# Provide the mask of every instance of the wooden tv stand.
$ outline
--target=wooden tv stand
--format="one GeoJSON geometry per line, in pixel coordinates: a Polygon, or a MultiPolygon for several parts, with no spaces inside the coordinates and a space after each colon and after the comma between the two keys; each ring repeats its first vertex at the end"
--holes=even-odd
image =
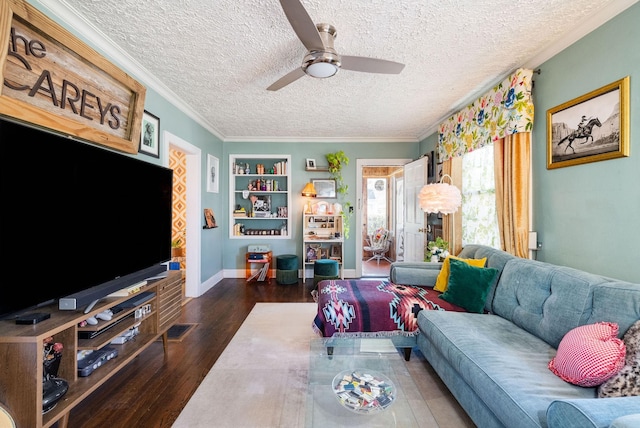
{"type": "Polygon", "coordinates": [[[37,312],[48,312],[52,317],[35,325],[18,325],[12,320],[0,321],[0,401],[14,419],[17,427],[50,427],[59,421],[59,427],[63,428],[67,426],[70,411],[84,399],[160,337],[162,337],[165,354],[167,345],[167,331],[178,318],[181,312],[182,288],[181,271],[168,271],[167,278],[149,282],[136,293],[128,296],[103,298],[87,315],[80,311],[59,311],[56,304],[38,309],[37,312]],[[64,345],[58,376],[69,383],[69,389],[55,407],[42,415],[43,367],[43,340],[51,336],[64,345]],[[119,354],[86,377],[79,377],[76,353],[82,350],[96,350],[108,345],[116,349],[119,354]],[[146,291],[154,292],[155,296],[138,306],[118,313],[109,321],[100,320],[97,326],[78,327],[80,322],[146,291]],[[140,321],[139,332],[135,339],[119,345],[109,343],[140,321]],[[78,339],[78,330],[101,329],[124,318],[125,319],[92,339],[78,339]],[[140,318],[130,317],[140,306],[150,305],[151,310],[140,318]]]}

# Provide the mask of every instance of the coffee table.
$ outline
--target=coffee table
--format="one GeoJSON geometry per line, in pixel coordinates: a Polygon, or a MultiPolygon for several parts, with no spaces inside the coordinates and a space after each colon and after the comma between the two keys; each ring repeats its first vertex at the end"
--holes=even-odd
{"type": "Polygon", "coordinates": [[[311,339],[309,378],[306,403],[305,427],[345,426],[354,427],[414,427],[425,426],[427,421],[420,421],[420,415],[430,415],[428,408],[406,367],[404,359],[389,339],[335,338],[311,339]],[[346,370],[361,370],[373,373],[379,373],[389,378],[396,387],[394,401],[386,409],[364,414],[354,412],[341,405],[332,388],[333,377],[346,370]]]}

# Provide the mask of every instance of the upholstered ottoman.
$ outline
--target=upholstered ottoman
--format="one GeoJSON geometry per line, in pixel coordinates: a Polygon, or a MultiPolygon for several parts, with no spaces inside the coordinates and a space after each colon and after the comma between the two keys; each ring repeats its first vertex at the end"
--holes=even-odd
{"type": "Polygon", "coordinates": [[[339,265],[338,261],[330,259],[321,259],[314,262],[314,284],[316,287],[319,281],[330,279],[339,279],[339,265]]]}
{"type": "Polygon", "coordinates": [[[331,347],[330,338],[386,338],[391,340],[396,348],[403,348],[405,359],[409,361],[412,348],[416,346],[419,332],[417,320],[419,312],[423,310],[466,312],[464,309],[439,298],[443,294],[428,287],[395,284],[385,279],[353,279],[349,280],[329,280],[318,282],[314,298],[317,304],[317,314],[313,323],[313,329],[320,336],[327,339],[327,346],[331,347]]]}
{"type": "Polygon", "coordinates": [[[276,257],[276,280],[278,284],[298,284],[298,257],[295,255],[288,254],[286,255],[281,255],[276,257]]]}

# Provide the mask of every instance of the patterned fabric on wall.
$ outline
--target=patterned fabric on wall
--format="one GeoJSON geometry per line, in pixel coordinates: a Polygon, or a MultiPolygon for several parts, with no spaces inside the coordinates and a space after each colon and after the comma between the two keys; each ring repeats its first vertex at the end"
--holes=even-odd
{"type": "Polygon", "coordinates": [[[440,125],[438,129],[438,162],[442,162],[454,157],[461,156],[466,153],[509,135],[521,132],[531,132],[533,124],[534,108],[531,96],[533,70],[525,69],[518,69],[514,73],[472,104],[454,115],[440,125]]]}
{"type": "MultiPolygon", "coordinates": [[[[180,239],[182,244],[183,252],[186,252],[186,242],[185,238],[186,226],[186,157],[183,153],[170,148],[169,161],[169,168],[173,170],[173,201],[172,224],[172,241],[180,239]]],[[[181,268],[184,269],[185,257],[182,257],[181,264],[181,268]]]]}

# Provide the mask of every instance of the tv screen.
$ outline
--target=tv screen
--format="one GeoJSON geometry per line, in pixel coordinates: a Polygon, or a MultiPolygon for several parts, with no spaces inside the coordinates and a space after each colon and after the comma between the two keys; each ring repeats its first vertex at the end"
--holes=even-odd
{"type": "Polygon", "coordinates": [[[50,302],[80,292],[79,305],[85,305],[112,292],[166,269],[164,265],[171,257],[172,170],[94,145],[44,130],[0,118],[0,139],[4,162],[1,174],[1,184],[4,206],[2,217],[3,254],[7,269],[14,269],[14,281],[2,281],[0,305],[0,318],[10,318],[46,302],[50,302]]]}

